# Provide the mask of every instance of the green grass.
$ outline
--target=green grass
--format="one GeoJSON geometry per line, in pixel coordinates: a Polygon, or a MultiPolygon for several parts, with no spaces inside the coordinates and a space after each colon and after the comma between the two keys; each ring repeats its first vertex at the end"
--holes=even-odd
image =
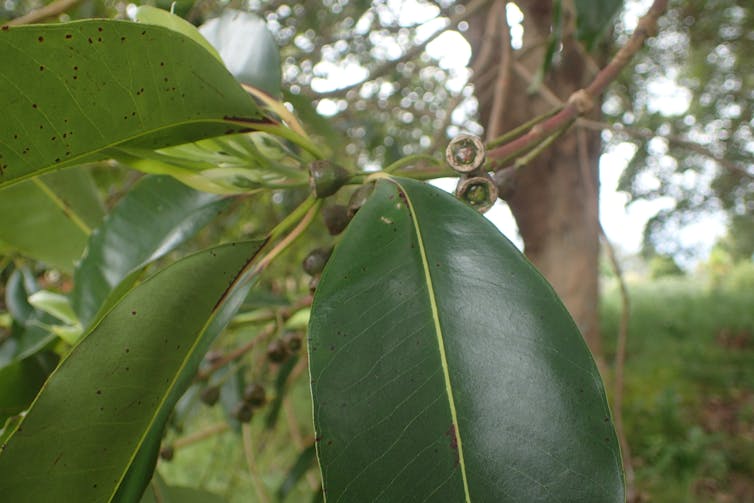
{"type": "MultiPolygon", "coordinates": [[[[625,376],[624,421],[636,473],[637,487],[646,500],[667,503],[688,503],[716,501],[754,502],[754,340],[754,289],[732,288],[722,283],[716,289],[694,278],[672,277],[630,285],[631,313],[625,376]]],[[[619,316],[620,300],[614,286],[607,286],[602,305],[602,323],[608,363],[613,360],[619,316]]]]}

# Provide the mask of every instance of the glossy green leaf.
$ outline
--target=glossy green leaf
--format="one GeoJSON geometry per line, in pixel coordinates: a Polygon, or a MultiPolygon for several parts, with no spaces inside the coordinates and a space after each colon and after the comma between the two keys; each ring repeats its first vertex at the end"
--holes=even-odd
{"type": "Polygon", "coordinates": [[[22,359],[17,360],[7,365],[0,367],[0,424],[4,423],[9,416],[20,413],[28,408],[44,382],[58,361],[58,356],[45,350],[22,359]]]}
{"type": "Polygon", "coordinates": [[[112,291],[120,284],[119,290],[128,289],[135,282],[144,266],[163,256],[193,236],[226,208],[229,200],[191,189],[169,177],[155,177],[144,177],[131,189],[111,212],[103,224],[91,234],[85,255],[77,265],[74,276],[73,305],[83,325],[87,326],[94,319],[97,312],[108,307],[107,298],[112,295],[111,301],[117,300],[120,293],[112,291]]]}
{"type": "Polygon", "coordinates": [[[615,16],[623,6],[623,0],[574,0],[574,4],[576,11],[576,16],[577,38],[583,42],[587,49],[592,49],[601,39],[611,26],[612,21],[615,16]]]}
{"type": "MultiPolygon", "coordinates": [[[[99,224],[104,212],[98,197],[96,189],[89,173],[81,170],[73,172],[52,173],[0,190],[0,215],[13,215],[13,218],[0,218],[0,241],[25,256],[45,262],[66,272],[71,272],[75,261],[80,257],[92,228],[99,224]]],[[[0,140],[0,153],[4,147],[0,140]]],[[[0,131],[4,123],[0,121],[0,131]]]]}
{"type": "Polygon", "coordinates": [[[0,32],[0,107],[5,115],[0,125],[0,186],[27,178],[48,170],[109,156],[108,149],[120,145],[132,145],[147,148],[158,148],[239,131],[241,127],[231,124],[229,117],[248,120],[248,127],[262,119],[257,106],[216,58],[188,37],[164,27],[111,20],[88,20],[63,24],[11,27],[0,32]]]}
{"type": "MultiPolygon", "coordinates": [[[[245,288],[234,288],[239,274],[257,252],[259,242],[223,245],[189,256],[153,276],[128,293],[71,352],[47,381],[28,413],[0,455],[0,494],[9,501],[57,501],[62,494],[69,501],[103,502],[112,500],[135,461],[145,458],[142,448],[154,440],[155,426],[163,424],[179,396],[186,388],[210,342],[208,334],[216,334],[242,301],[245,288]]],[[[145,474],[139,472],[129,479],[140,481],[129,485],[130,496],[120,501],[137,501],[150,479],[140,483],[145,474]]]]}
{"type": "Polygon", "coordinates": [[[599,372],[577,328],[551,287],[505,237],[477,212],[437,189],[414,180],[383,179],[349,226],[324,271],[312,307],[309,348],[317,448],[327,501],[548,502],[624,502],[620,453],[599,372]]]}

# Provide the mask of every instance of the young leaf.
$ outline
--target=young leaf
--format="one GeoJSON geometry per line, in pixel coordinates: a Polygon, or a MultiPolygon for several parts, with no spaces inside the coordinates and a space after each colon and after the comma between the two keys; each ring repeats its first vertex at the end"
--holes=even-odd
{"type": "Polygon", "coordinates": [[[72,302],[83,326],[87,328],[116,286],[120,285],[119,291],[130,288],[137,278],[139,272],[144,266],[166,254],[193,236],[227,206],[228,200],[214,195],[195,191],[169,177],[151,176],[142,179],[130,190],[112,211],[102,225],[93,232],[89,239],[86,253],[75,269],[72,302]]]}
{"type": "MultiPolygon", "coordinates": [[[[153,443],[156,426],[161,426],[197,368],[203,353],[210,342],[208,334],[216,334],[242,300],[245,288],[234,288],[239,274],[258,250],[259,243],[247,242],[224,245],[189,256],[168,267],[129,292],[71,352],[50,377],[23,420],[0,453],[0,494],[9,501],[56,501],[62,495],[72,501],[111,501],[145,444],[153,443]]],[[[145,473],[137,473],[130,481],[131,501],[137,501],[152,474],[137,487],[145,473]]]]}
{"type": "MultiPolygon", "coordinates": [[[[75,261],[82,255],[90,230],[98,225],[104,213],[90,174],[84,171],[52,173],[0,190],[0,215],[13,215],[13,218],[0,218],[0,241],[25,256],[42,261],[65,272],[71,272],[75,261]]],[[[0,121],[0,130],[4,127],[0,121]]],[[[0,142],[0,151],[4,148],[0,142]]]]}
{"type": "Polygon", "coordinates": [[[494,226],[469,207],[437,189],[413,180],[391,179],[379,181],[373,195],[352,221],[323,273],[312,308],[309,347],[317,451],[328,501],[543,502],[547,501],[624,502],[620,453],[599,373],[583,339],[556,294],[537,271],[494,226]]]}
{"type": "Polygon", "coordinates": [[[247,129],[264,119],[253,101],[215,57],[188,37],[164,27],[120,21],[89,20],[62,24],[12,27],[0,31],[0,53],[4,57],[0,69],[0,107],[5,115],[0,124],[0,186],[27,178],[52,169],[108,157],[108,149],[121,144],[153,149],[243,130],[231,122],[231,117],[245,121],[247,129]]]}

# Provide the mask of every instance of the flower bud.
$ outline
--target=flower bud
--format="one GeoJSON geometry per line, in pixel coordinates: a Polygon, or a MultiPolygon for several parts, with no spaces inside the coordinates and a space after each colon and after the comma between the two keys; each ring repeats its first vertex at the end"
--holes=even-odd
{"type": "Polygon", "coordinates": [[[309,170],[310,176],[309,181],[311,190],[317,198],[324,198],[334,194],[349,180],[350,174],[342,167],[327,160],[318,160],[313,162],[309,166],[309,170]]]}
{"type": "Polygon", "coordinates": [[[348,209],[345,205],[337,205],[327,206],[323,211],[323,215],[324,221],[330,235],[338,235],[346,228],[350,220],[348,209]]]}
{"type": "Polygon", "coordinates": [[[246,386],[243,392],[243,399],[245,402],[253,407],[259,407],[265,404],[266,400],[266,393],[265,388],[261,385],[257,383],[251,383],[246,386]]]}
{"type": "Polygon", "coordinates": [[[304,271],[311,276],[321,273],[325,266],[332,252],[331,248],[326,249],[324,248],[318,248],[313,250],[307,255],[302,264],[304,271]]]}

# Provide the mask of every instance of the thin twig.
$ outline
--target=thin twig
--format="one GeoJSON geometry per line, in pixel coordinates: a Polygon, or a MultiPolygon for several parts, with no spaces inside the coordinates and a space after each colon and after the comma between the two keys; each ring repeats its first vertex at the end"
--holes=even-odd
{"type": "Polygon", "coordinates": [[[247,353],[252,350],[255,346],[268,337],[276,330],[276,324],[271,324],[262,331],[255,337],[246,343],[223,356],[206,369],[202,370],[197,373],[196,380],[200,381],[208,379],[214,372],[247,353]]]}
{"type": "Polygon", "coordinates": [[[59,15],[71,8],[82,0],[57,0],[41,8],[33,10],[22,16],[8,21],[3,25],[10,26],[15,26],[27,24],[34,24],[59,15]]]}
{"type": "Polygon", "coordinates": [[[645,41],[657,33],[657,20],[666,11],[668,0],[655,0],[646,15],[642,17],[635,31],[625,46],[621,48],[606,67],[602,69],[588,87],[577,91],[571,95],[565,107],[558,113],[531,130],[526,134],[509,143],[488,152],[487,157],[493,160],[502,161],[510,159],[550,136],[564,125],[585,114],[593,108],[595,100],[628,64],[633,57],[642,47],[645,41]]]}
{"type": "Polygon", "coordinates": [[[513,52],[511,42],[510,28],[508,23],[507,12],[507,1],[503,1],[494,5],[489,14],[497,19],[500,27],[500,31],[502,49],[500,52],[500,62],[498,68],[497,82],[495,88],[489,124],[486,137],[487,141],[499,136],[502,131],[502,125],[505,107],[508,99],[510,84],[511,70],[513,59],[513,52]],[[497,5],[501,6],[496,9],[497,5]]]}
{"type": "Polygon", "coordinates": [[[258,473],[258,469],[256,465],[252,442],[250,423],[244,423],[242,426],[242,432],[243,448],[249,471],[258,500],[261,503],[269,503],[270,498],[258,473]]]}
{"type": "Polygon", "coordinates": [[[697,143],[675,136],[657,134],[650,130],[641,129],[628,127],[621,124],[610,124],[602,122],[580,118],[578,121],[578,125],[588,129],[600,131],[604,130],[608,130],[619,134],[623,134],[637,138],[649,140],[655,137],[659,137],[665,139],[669,143],[701,155],[714,161],[724,168],[731,171],[749,178],[754,179],[754,173],[749,172],[746,168],[736,163],[722,157],[716,154],[707,148],[697,143]]]}
{"type": "Polygon", "coordinates": [[[173,444],[174,449],[180,449],[209,438],[226,431],[229,429],[229,425],[226,421],[214,424],[206,428],[175,440],[173,444]]]}
{"type": "Polygon", "coordinates": [[[427,45],[449,29],[461,22],[466,20],[472,15],[489,2],[491,0],[472,0],[466,7],[464,11],[449,18],[449,22],[442,28],[433,33],[430,37],[412,47],[397,59],[386,61],[377,67],[364,79],[360,81],[334,90],[316,93],[316,98],[330,98],[343,95],[352,89],[359,87],[367,82],[374,80],[387,74],[394,70],[395,66],[400,63],[414,58],[424,51],[427,45]]]}
{"type": "Polygon", "coordinates": [[[614,367],[615,371],[615,376],[613,396],[614,422],[621,449],[624,470],[626,477],[627,501],[633,501],[635,489],[634,484],[635,476],[631,461],[630,447],[626,438],[623,423],[623,407],[624,373],[627,341],[630,312],[630,301],[628,291],[623,274],[614,249],[602,226],[600,224],[600,232],[612,267],[618,281],[621,300],[621,312],[614,367]]]}

